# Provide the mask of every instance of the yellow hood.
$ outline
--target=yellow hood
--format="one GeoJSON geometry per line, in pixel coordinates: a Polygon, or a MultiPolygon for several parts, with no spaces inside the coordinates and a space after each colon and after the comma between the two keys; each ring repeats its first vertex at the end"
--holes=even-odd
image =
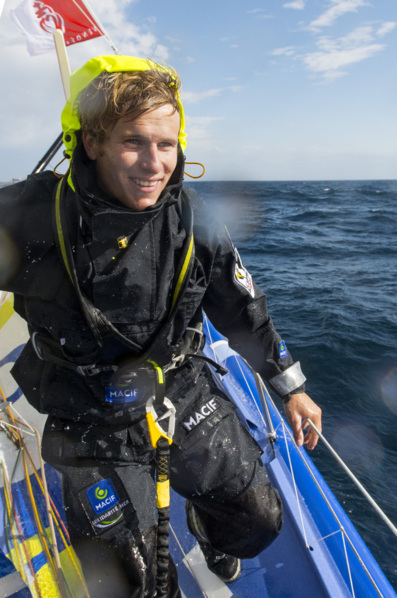
{"type": "MultiPolygon", "coordinates": [[[[66,148],[66,152],[71,159],[74,150],[77,144],[76,133],[80,128],[80,122],[78,116],[76,101],[79,94],[89,83],[103,72],[143,71],[152,69],[149,61],[139,58],[128,56],[111,55],[107,56],[101,56],[91,59],[82,67],[72,73],[70,80],[71,95],[67,101],[61,115],[61,120],[63,132],[63,138],[66,148]]],[[[179,108],[181,123],[179,135],[179,142],[184,153],[186,146],[186,140],[184,110],[178,93],[177,99],[179,108]]]]}

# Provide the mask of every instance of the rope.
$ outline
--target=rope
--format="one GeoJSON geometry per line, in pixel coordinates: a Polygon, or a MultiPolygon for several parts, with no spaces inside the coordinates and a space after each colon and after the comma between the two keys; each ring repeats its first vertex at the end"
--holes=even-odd
{"type": "MultiPolygon", "coordinates": [[[[45,555],[52,570],[54,576],[54,580],[61,590],[61,594],[65,595],[64,590],[62,593],[62,586],[60,582],[59,573],[60,568],[59,553],[58,556],[58,560],[59,566],[58,567],[54,564],[53,559],[48,546],[48,539],[45,533],[43,525],[40,518],[33,492],[27,465],[26,448],[24,440],[20,428],[16,433],[18,443],[22,453],[22,459],[25,475],[25,479],[37,529],[39,538],[45,555]]],[[[8,405],[7,406],[7,412],[14,427],[16,423],[13,415],[8,405]]],[[[5,396],[3,391],[0,386],[1,395],[4,401],[5,396]]],[[[53,542],[54,540],[55,534],[53,534],[53,542]]]]}
{"type": "Polygon", "coordinates": [[[202,163],[198,162],[185,162],[186,165],[197,165],[201,166],[203,170],[201,174],[197,176],[192,175],[184,171],[184,174],[190,177],[190,178],[197,179],[201,178],[205,173],[205,167],[202,163]]]}
{"type": "Polygon", "coordinates": [[[349,476],[362,493],[367,500],[376,511],[386,524],[395,536],[397,536],[397,529],[364,487],[344,462],[309,418],[307,418],[307,422],[311,425],[332,455],[349,476]]]}
{"type": "MultiPolygon", "coordinates": [[[[6,484],[4,482],[4,493],[6,505],[6,509],[4,515],[5,524],[4,526],[6,534],[7,540],[7,544],[9,555],[15,567],[21,574],[22,579],[26,582],[24,571],[21,560],[20,553],[20,545],[17,541],[17,538],[15,532],[15,519],[13,522],[12,515],[12,511],[11,507],[10,498],[6,484]],[[14,547],[15,557],[14,557],[8,534],[7,517],[11,533],[11,537],[13,542],[14,547]]],[[[4,465],[2,462],[3,474],[3,481],[4,479],[4,465]]]]}
{"type": "Polygon", "coordinates": [[[157,575],[156,579],[157,585],[157,598],[166,598],[168,594],[169,551],[169,533],[170,511],[169,480],[170,454],[170,445],[168,440],[164,437],[160,437],[157,443],[157,486],[158,526],[157,557],[157,575]]]}
{"type": "Polygon", "coordinates": [[[33,492],[29,474],[27,466],[26,456],[22,446],[21,445],[22,453],[22,458],[25,475],[25,479],[27,486],[28,492],[30,499],[38,534],[44,553],[51,568],[54,577],[54,581],[59,585],[59,581],[56,567],[54,563],[53,558],[50,552],[48,544],[48,539],[43,527],[37,507],[33,492]]]}
{"type": "MultiPolygon", "coordinates": [[[[47,492],[51,507],[51,513],[58,527],[61,525],[68,542],[70,543],[69,535],[66,527],[48,491],[46,482],[44,486],[43,481],[46,480],[44,463],[42,459],[40,450],[41,444],[41,439],[39,445],[39,454],[42,472],[43,473],[44,480],[39,476],[32,457],[25,445],[25,450],[29,460],[33,472],[43,494],[47,492]]],[[[22,425],[34,431],[39,438],[38,431],[30,426],[30,425],[20,414],[13,403],[12,405],[8,405],[7,414],[12,418],[15,423],[19,424],[18,426],[13,426],[8,422],[2,421],[2,423],[17,430],[20,430],[20,425],[22,425]],[[9,410],[11,406],[17,417],[15,418],[9,410]]],[[[5,397],[0,385],[0,393],[4,401],[6,402],[5,397]]],[[[33,436],[34,434],[25,430],[25,432],[33,436]]],[[[64,542],[66,549],[69,546],[64,542]]]]}
{"type": "Polygon", "coordinates": [[[342,528],[341,531],[342,535],[342,539],[345,556],[348,572],[352,594],[353,598],[355,598],[355,593],[354,589],[353,582],[349,560],[347,550],[345,539],[344,528],[342,528]]]}
{"type": "Polygon", "coordinates": [[[3,461],[1,461],[3,476],[4,484],[7,489],[8,494],[12,508],[12,512],[14,520],[16,524],[21,542],[24,550],[25,556],[27,562],[32,576],[36,591],[37,591],[39,598],[43,598],[40,589],[35,571],[29,553],[19,520],[12,494],[11,489],[10,483],[7,475],[5,465],[3,461]]]}
{"type": "MultiPolygon", "coordinates": [[[[66,596],[67,593],[66,588],[67,585],[70,594],[73,594],[63,572],[60,559],[54,525],[53,513],[51,509],[50,501],[47,484],[44,462],[41,455],[41,438],[38,430],[29,425],[30,429],[36,434],[37,444],[41,470],[42,474],[42,478],[40,486],[42,490],[45,499],[47,514],[52,542],[52,550],[55,560],[56,569],[54,572],[62,596],[66,596]]],[[[21,442],[23,442],[24,448],[23,456],[26,464],[26,456],[28,455],[29,460],[34,469],[33,461],[25,444],[21,436],[21,442]]],[[[31,488],[30,477],[29,477],[29,485],[31,488]]],[[[41,524],[42,526],[38,511],[37,512],[41,524]]],[[[34,497],[33,500],[35,504],[34,497]]]]}
{"type": "Polygon", "coordinates": [[[297,487],[293,468],[290,454],[287,440],[287,436],[285,433],[286,427],[283,421],[282,425],[284,432],[284,437],[288,458],[291,476],[292,476],[293,484],[298,508],[302,526],[302,530],[304,537],[306,548],[310,548],[310,545],[308,543],[306,531],[304,523],[303,515],[302,511],[297,487]]]}
{"type": "MultiPolygon", "coordinates": [[[[54,527],[54,522],[75,571],[81,583],[87,598],[89,598],[88,590],[84,579],[81,574],[78,564],[69,544],[70,540],[68,532],[62,519],[48,491],[46,480],[44,463],[42,459],[40,450],[41,440],[38,430],[34,428],[20,416],[14,405],[7,405],[7,413],[13,424],[9,423],[2,419],[1,424],[10,439],[19,449],[23,456],[25,476],[32,507],[39,532],[38,537],[46,542],[47,551],[44,547],[44,551],[48,559],[48,538],[44,531],[44,527],[39,514],[30,481],[30,477],[27,468],[26,458],[28,459],[34,475],[45,498],[46,506],[52,540],[52,548],[54,553],[56,565],[55,582],[63,597],[67,592],[66,585],[70,595],[74,595],[67,580],[64,575],[60,560],[54,527]],[[22,436],[20,426],[23,425],[28,427],[37,438],[42,477],[38,473],[31,455],[25,444],[22,436]],[[18,417],[15,418],[10,408],[11,406],[18,417]]],[[[0,385],[0,394],[6,404],[6,399],[3,391],[0,385]]],[[[54,565],[51,559],[50,565],[54,573],[54,565]]]]}
{"type": "MultiPolygon", "coordinates": [[[[350,539],[337,515],[331,505],[319,483],[311,469],[306,462],[303,451],[298,450],[297,453],[300,457],[317,488],[335,520],[344,539],[346,539],[359,562],[363,570],[367,576],[379,597],[384,598],[376,583],[362,559],[351,539],[350,539]]],[[[293,444],[295,444],[294,438],[288,428],[287,428],[280,415],[281,422],[285,430],[289,436],[293,444]]],[[[276,408],[273,401],[269,395],[269,399],[276,410],[276,408]]],[[[323,541],[327,536],[319,539],[318,541],[323,541]]],[[[347,561],[347,566],[349,569],[349,564],[347,561]]],[[[347,553],[345,553],[346,557],[347,559],[347,553]]]]}
{"type": "MultiPolygon", "coordinates": [[[[81,574],[79,566],[70,545],[70,540],[68,531],[52,499],[48,493],[49,502],[50,500],[51,509],[50,513],[61,539],[75,571],[81,583],[87,598],[89,598],[89,593],[84,579],[81,574]]],[[[44,495],[45,490],[30,453],[26,450],[34,474],[42,492],[44,495]]]]}

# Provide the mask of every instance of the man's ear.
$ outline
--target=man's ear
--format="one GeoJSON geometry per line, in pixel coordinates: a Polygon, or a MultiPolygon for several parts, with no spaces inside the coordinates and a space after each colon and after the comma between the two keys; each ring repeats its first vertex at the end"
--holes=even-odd
{"type": "Polygon", "coordinates": [[[82,139],[84,147],[88,157],[92,160],[96,160],[96,159],[98,155],[98,145],[96,140],[93,136],[93,135],[86,131],[82,131],[82,139]]]}

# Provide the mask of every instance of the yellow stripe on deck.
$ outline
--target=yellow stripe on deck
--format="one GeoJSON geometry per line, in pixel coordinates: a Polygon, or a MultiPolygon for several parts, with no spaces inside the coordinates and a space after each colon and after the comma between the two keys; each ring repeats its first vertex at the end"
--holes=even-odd
{"type": "Polygon", "coordinates": [[[3,327],[14,313],[13,300],[13,296],[11,293],[0,306],[0,329],[3,327]]]}
{"type": "MultiPolygon", "coordinates": [[[[87,593],[84,588],[81,581],[82,573],[80,563],[77,562],[78,571],[66,549],[60,551],[61,566],[67,581],[68,586],[73,598],[87,598],[87,593]]],[[[45,562],[35,571],[40,591],[43,598],[62,598],[61,592],[57,584],[54,580],[53,573],[47,561],[45,562]]],[[[26,543],[29,555],[31,559],[40,555],[45,557],[40,540],[37,535],[27,539],[26,543]]],[[[38,598],[37,590],[31,578],[29,581],[29,587],[34,598],[38,598]]],[[[15,547],[6,556],[14,562],[13,558],[16,550],[15,547]]],[[[28,569],[26,555],[23,553],[23,560],[26,572],[28,569]]],[[[69,547],[75,561],[77,557],[72,547],[69,547]]],[[[48,527],[45,532],[50,539],[50,531],[48,527]]]]}

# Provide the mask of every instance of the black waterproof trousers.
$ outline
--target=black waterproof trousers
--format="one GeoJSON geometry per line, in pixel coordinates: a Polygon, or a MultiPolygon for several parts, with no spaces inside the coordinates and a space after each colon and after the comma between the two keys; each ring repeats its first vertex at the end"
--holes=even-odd
{"type": "MultiPolygon", "coordinates": [[[[155,473],[155,454],[151,446],[145,419],[127,428],[116,429],[98,425],[91,426],[58,419],[49,416],[43,438],[43,457],[62,473],[64,506],[72,544],[80,560],[91,596],[98,598],[154,598],[156,594],[156,560],[157,524],[155,473]]],[[[276,538],[282,526],[282,508],[278,493],[270,484],[260,458],[261,450],[238,419],[233,405],[217,387],[205,367],[193,387],[184,392],[184,396],[171,399],[177,409],[176,431],[171,449],[171,486],[176,492],[193,502],[209,541],[214,549],[244,559],[254,557],[276,538]]],[[[170,560],[169,598],[180,598],[176,570],[170,560]]]]}

